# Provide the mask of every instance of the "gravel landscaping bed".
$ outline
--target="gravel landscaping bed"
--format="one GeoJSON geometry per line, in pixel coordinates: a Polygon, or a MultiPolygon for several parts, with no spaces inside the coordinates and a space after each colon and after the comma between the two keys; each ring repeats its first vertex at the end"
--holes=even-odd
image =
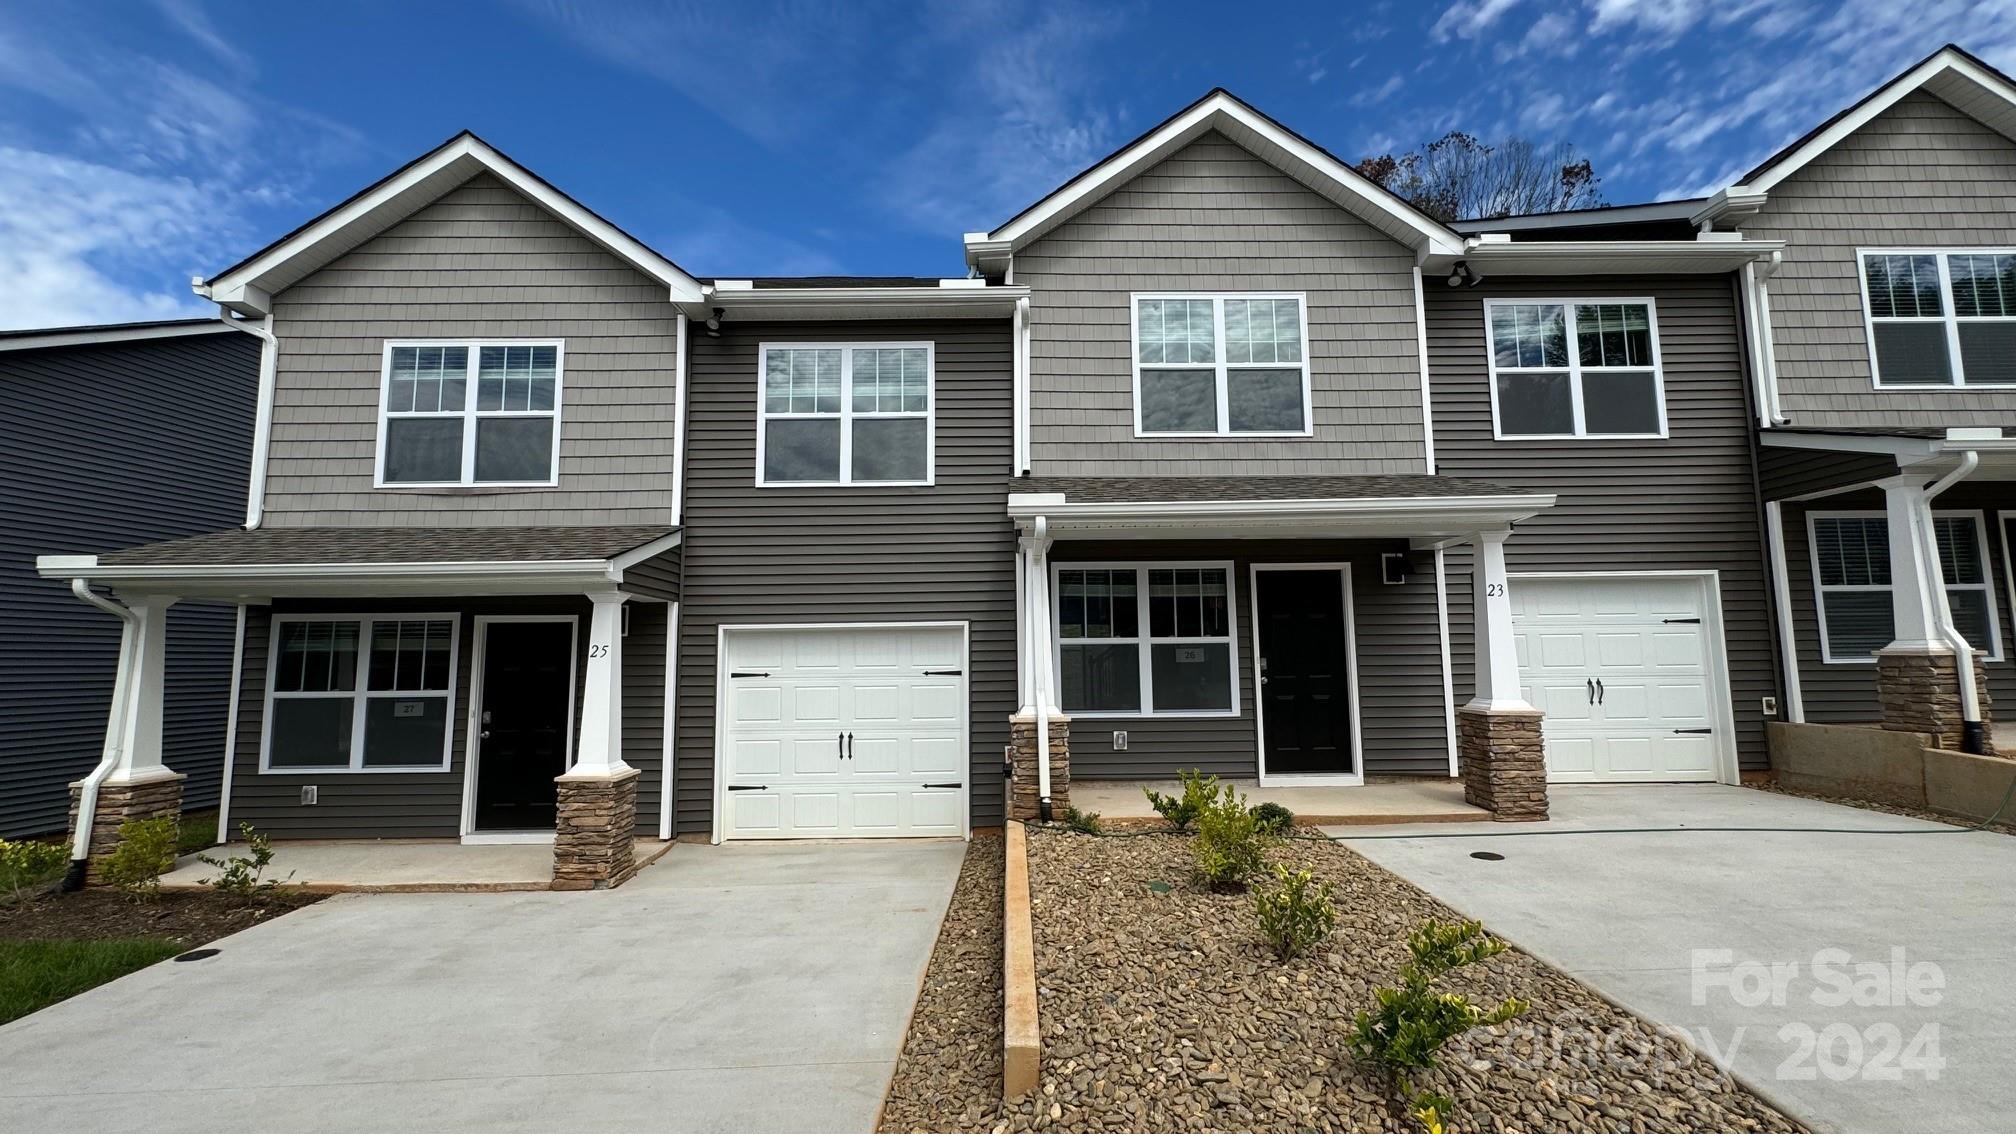
{"type": "MultiPolygon", "coordinates": [[[[1045,1060],[1038,1092],[1006,1107],[999,1103],[999,844],[970,853],[919,1003],[883,1122],[884,1134],[915,1131],[1415,1131],[1418,1127],[1391,1114],[1382,1077],[1354,1062],[1346,1043],[1352,1017],[1406,960],[1405,936],[1426,920],[1458,917],[1422,892],[1335,843],[1296,840],[1274,851],[1274,860],[1314,870],[1335,887],[1339,931],[1313,955],[1282,965],[1258,938],[1248,895],[1209,893],[1190,881],[1189,839],[1164,835],[1104,838],[1032,829],[1028,840],[1045,1060]]],[[[1689,1048],[1529,957],[1513,951],[1444,978],[1444,987],[1487,1005],[1514,994],[1533,1002],[1526,1015],[1501,1028],[1471,1032],[1445,1049],[1445,1070],[1418,1081],[1456,1100],[1448,1131],[1652,1134],[1804,1130],[1740,1088],[1689,1048]]]]}
{"type": "MultiPolygon", "coordinates": [[[[1921,808],[1828,795],[1815,792],[1792,789],[1776,783],[1752,783],[1743,786],[1762,791],[1925,820],[1961,827],[1976,827],[1979,820],[1944,814],[1921,808]]],[[[1981,829],[2008,835],[2016,835],[2016,825],[2009,822],[1996,822],[1981,829]]],[[[2004,818],[2016,818],[2016,803],[2012,803],[2004,818]]]]}

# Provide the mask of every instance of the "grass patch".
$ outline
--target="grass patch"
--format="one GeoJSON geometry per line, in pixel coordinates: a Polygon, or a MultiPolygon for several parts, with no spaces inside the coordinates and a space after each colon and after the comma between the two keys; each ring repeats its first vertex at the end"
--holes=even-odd
{"type": "Polygon", "coordinates": [[[175,955],[184,949],[177,941],[159,938],[117,938],[98,940],[0,940],[0,1024],[4,1024],[79,993],[175,955]]]}
{"type": "Polygon", "coordinates": [[[185,813],[180,818],[177,852],[178,856],[189,855],[216,845],[217,813],[212,811],[185,813]]]}

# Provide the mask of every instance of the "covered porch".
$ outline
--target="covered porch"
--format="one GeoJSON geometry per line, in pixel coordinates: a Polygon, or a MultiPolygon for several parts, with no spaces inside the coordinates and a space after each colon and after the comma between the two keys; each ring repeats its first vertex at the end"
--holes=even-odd
{"type": "MultiPolygon", "coordinates": [[[[535,843],[464,843],[457,840],[291,840],[275,844],[274,858],[264,877],[304,891],[390,893],[543,891],[555,889],[552,845],[535,843]]],[[[191,855],[178,858],[175,869],[162,876],[161,885],[166,890],[201,890],[219,871],[191,855]]],[[[642,869],[669,851],[674,844],[653,838],[637,838],[631,844],[633,869],[642,869]]],[[[246,845],[235,842],[202,853],[217,859],[247,854],[246,845]]]]}
{"type": "MultiPolygon", "coordinates": [[[[1461,780],[1417,778],[1348,786],[1267,786],[1253,780],[1225,780],[1254,806],[1269,802],[1288,808],[1299,824],[1331,826],[1484,821],[1493,818],[1489,811],[1466,802],[1461,780]]],[[[1072,805],[1101,817],[1102,824],[1123,826],[1144,825],[1160,820],[1145,795],[1147,789],[1180,798],[1183,786],[1177,780],[1080,780],[1072,788],[1072,805]]]]}
{"type": "MultiPolygon", "coordinates": [[[[1048,814],[1095,796],[1127,809],[1142,801],[1137,781],[1170,779],[1191,768],[1265,790],[1320,789],[1325,801],[1290,809],[1348,817],[1384,794],[1365,786],[1369,779],[1465,777],[1467,805],[1508,817],[1545,817],[1545,772],[1539,713],[1522,697],[1503,547],[1517,523],[1552,505],[1554,498],[1470,480],[1429,476],[1295,477],[1042,478],[1017,481],[1007,509],[1020,530],[1020,712],[1015,716],[1011,817],[1048,814]],[[1461,656],[1451,626],[1446,551],[1470,549],[1473,618],[1461,656]],[[1457,700],[1458,656],[1474,679],[1474,695],[1457,700]],[[1356,809],[1338,802],[1357,790],[1371,793],[1356,809]],[[1112,798],[1102,789],[1116,780],[1127,788],[1112,798]]],[[[1395,812],[1475,817],[1416,799],[1395,812]]]]}
{"type": "Polygon", "coordinates": [[[104,759],[73,791],[73,854],[85,879],[116,844],[123,821],[178,813],[182,774],[164,763],[158,738],[168,674],[163,651],[167,610],[182,599],[224,600],[240,608],[218,836],[230,842],[247,821],[282,848],[275,876],[295,870],[295,882],[329,886],[524,884],[575,890],[618,885],[637,869],[636,836],[670,838],[661,796],[670,752],[664,725],[679,576],[679,532],[672,527],[237,530],[93,556],[42,556],[37,565],[44,577],[68,578],[77,597],[122,620],[124,635],[104,759]],[[404,848],[391,856],[330,849],[355,839],[357,847],[404,848]]]}

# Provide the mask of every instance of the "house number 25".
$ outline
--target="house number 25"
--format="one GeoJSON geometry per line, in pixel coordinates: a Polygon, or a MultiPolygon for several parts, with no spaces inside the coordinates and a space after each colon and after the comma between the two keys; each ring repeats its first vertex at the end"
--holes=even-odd
{"type": "Polygon", "coordinates": [[[1487,597],[1498,597],[1506,594],[1505,583],[1487,583],[1485,593],[1487,597]]]}
{"type": "Polygon", "coordinates": [[[588,656],[591,658],[600,658],[608,656],[610,649],[608,645],[603,643],[590,643],[588,656]]]}

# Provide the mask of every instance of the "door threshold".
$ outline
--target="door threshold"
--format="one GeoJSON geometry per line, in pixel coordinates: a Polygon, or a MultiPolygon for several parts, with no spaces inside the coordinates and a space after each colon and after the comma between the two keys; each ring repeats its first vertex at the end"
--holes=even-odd
{"type": "Polygon", "coordinates": [[[1358,773],[1299,773],[1261,776],[1258,782],[1260,787],[1355,787],[1364,785],[1363,775],[1358,773]]]}
{"type": "Polygon", "coordinates": [[[555,841],[555,831],[548,830],[508,831],[484,831],[465,834],[460,837],[462,845],[479,845],[550,844],[555,841]]]}

